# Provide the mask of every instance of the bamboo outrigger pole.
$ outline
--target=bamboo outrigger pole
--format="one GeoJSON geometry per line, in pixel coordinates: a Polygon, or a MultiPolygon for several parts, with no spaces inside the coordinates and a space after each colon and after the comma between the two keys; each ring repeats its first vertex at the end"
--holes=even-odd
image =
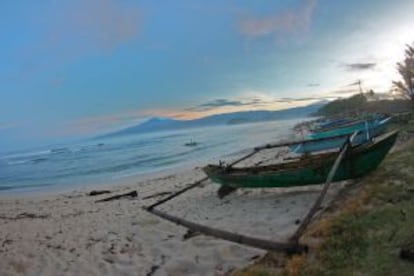
{"type": "Polygon", "coordinates": [[[329,173],[325,183],[321,192],[319,196],[310,210],[296,231],[289,240],[290,242],[297,243],[311,221],[314,215],[318,210],[328,190],[338,168],[347,151],[353,140],[358,133],[356,130],[344,143],[341,148],[340,152],[333,165],[329,173]]]}
{"type": "Polygon", "coordinates": [[[150,210],[146,209],[153,214],[182,226],[186,227],[192,231],[200,233],[206,235],[211,236],[225,240],[266,250],[278,251],[282,251],[291,254],[306,252],[309,248],[305,245],[301,245],[297,243],[287,242],[279,242],[247,236],[203,225],[192,222],[179,217],[173,216],[161,211],[154,209],[150,210]]]}
{"type": "MultiPolygon", "coordinates": [[[[154,208],[178,196],[187,191],[196,187],[200,185],[205,181],[209,179],[208,178],[207,176],[195,182],[176,192],[165,198],[160,200],[149,206],[145,207],[146,210],[150,211],[154,208]]],[[[263,149],[257,149],[255,148],[252,152],[236,160],[227,166],[229,167],[233,166],[249,158],[257,153],[263,149]]]]}

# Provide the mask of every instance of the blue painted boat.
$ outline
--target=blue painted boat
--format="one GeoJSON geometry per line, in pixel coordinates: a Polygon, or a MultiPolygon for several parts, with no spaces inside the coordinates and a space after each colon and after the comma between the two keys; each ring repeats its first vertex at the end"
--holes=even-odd
{"type": "MultiPolygon", "coordinates": [[[[390,117],[384,114],[369,114],[371,115],[366,115],[366,118],[347,117],[343,118],[330,119],[326,119],[321,121],[315,125],[313,129],[311,129],[311,132],[315,134],[318,133],[342,128],[364,123],[364,122],[368,121],[369,124],[374,124],[378,123],[384,119],[390,117]]],[[[322,138],[320,137],[313,137],[316,138],[322,138]]]]}
{"type": "MultiPolygon", "coordinates": [[[[381,120],[362,120],[358,121],[325,131],[315,132],[310,135],[310,138],[315,139],[331,137],[334,137],[340,135],[348,134],[348,135],[353,133],[356,131],[364,131],[372,129],[372,130],[379,126],[386,126],[390,120],[391,116],[381,120]]],[[[384,130],[383,128],[381,134],[384,130]]]]}
{"type": "Polygon", "coordinates": [[[312,139],[306,140],[299,144],[290,146],[291,151],[297,153],[306,153],[327,150],[334,149],[340,147],[344,143],[348,136],[352,134],[353,132],[358,131],[357,135],[354,139],[352,143],[353,147],[354,146],[360,145],[369,141],[373,138],[378,136],[384,133],[392,117],[388,117],[380,121],[370,122],[358,122],[351,125],[344,126],[339,129],[334,129],[329,131],[317,133],[319,135],[311,134],[312,139]],[[316,136],[319,138],[312,138],[316,136]]]}
{"type": "Polygon", "coordinates": [[[315,129],[317,131],[321,131],[347,124],[351,123],[356,120],[355,119],[347,118],[340,118],[336,119],[332,119],[324,120],[323,121],[318,123],[315,129]]]}

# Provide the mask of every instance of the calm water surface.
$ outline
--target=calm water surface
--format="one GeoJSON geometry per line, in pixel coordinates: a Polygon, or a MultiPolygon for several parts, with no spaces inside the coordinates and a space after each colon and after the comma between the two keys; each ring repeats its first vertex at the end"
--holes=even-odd
{"type": "Polygon", "coordinates": [[[200,165],[210,162],[216,162],[220,159],[224,160],[241,151],[263,144],[291,137],[293,133],[292,127],[302,119],[275,121],[262,123],[208,127],[175,131],[141,134],[86,141],[85,143],[70,144],[59,147],[46,147],[23,152],[16,152],[0,155],[0,193],[10,192],[43,190],[75,187],[91,183],[112,180],[134,175],[153,173],[169,169],[173,169],[190,165],[200,165]],[[191,141],[195,141],[198,145],[191,147],[184,145],[191,141]]]}

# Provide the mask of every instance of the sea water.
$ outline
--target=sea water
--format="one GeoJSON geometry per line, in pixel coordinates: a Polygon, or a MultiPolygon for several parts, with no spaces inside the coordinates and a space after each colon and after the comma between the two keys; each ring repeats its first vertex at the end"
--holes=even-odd
{"type": "Polygon", "coordinates": [[[47,147],[21,152],[14,152],[0,155],[0,193],[31,191],[74,188],[90,183],[96,183],[136,175],[154,173],[191,165],[202,165],[208,163],[216,163],[220,160],[226,160],[241,152],[266,143],[273,143],[283,139],[291,139],[293,132],[292,127],[302,119],[278,121],[187,129],[149,133],[90,140],[80,143],[70,144],[59,147],[47,147]],[[185,145],[192,141],[197,143],[192,146],[185,145]]]}

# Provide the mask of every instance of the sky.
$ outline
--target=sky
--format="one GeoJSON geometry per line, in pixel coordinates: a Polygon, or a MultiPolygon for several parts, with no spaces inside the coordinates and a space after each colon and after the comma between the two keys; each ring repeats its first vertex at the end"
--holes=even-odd
{"type": "Polygon", "coordinates": [[[341,1],[319,0],[257,1],[187,0],[173,1],[97,0],[44,0],[40,1],[0,1],[0,151],[93,136],[137,124],[153,116],[190,119],[218,113],[246,110],[277,110],[311,103],[323,99],[335,99],[358,91],[357,80],[361,80],[363,89],[381,92],[389,91],[393,80],[399,79],[394,63],[403,59],[404,45],[414,41],[414,21],[410,18],[414,9],[414,0],[375,0],[341,1]]]}

